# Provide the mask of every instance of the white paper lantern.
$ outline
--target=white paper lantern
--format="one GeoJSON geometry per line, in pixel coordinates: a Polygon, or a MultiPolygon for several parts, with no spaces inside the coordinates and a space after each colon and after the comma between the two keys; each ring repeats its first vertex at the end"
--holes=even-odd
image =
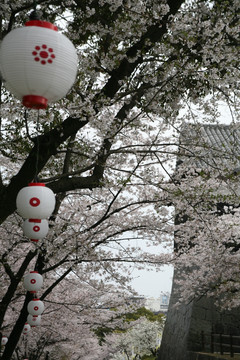
{"type": "Polygon", "coordinates": [[[28,303],[27,309],[29,314],[34,315],[41,315],[43,313],[44,309],[44,304],[41,300],[37,299],[34,299],[28,303]]]}
{"type": "Polygon", "coordinates": [[[41,289],[43,282],[43,277],[36,271],[31,271],[31,272],[25,275],[24,278],[23,282],[25,289],[31,292],[32,293],[37,293],[35,292],[41,289]]]}
{"type": "Polygon", "coordinates": [[[19,192],[17,196],[16,203],[18,213],[25,219],[45,219],[49,217],[52,213],[54,209],[55,205],[55,196],[50,188],[46,187],[44,183],[30,183],[29,186],[22,188],[19,192]]]}
{"type": "Polygon", "coordinates": [[[31,328],[31,326],[27,323],[25,323],[23,330],[23,334],[25,335],[30,332],[31,328]]]}
{"type": "Polygon", "coordinates": [[[33,327],[35,326],[39,326],[41,323],[41,315],[33,315],[29,314],[27,318],[27,322],[33,327]]]}
{"type": "Polygon", "coordinates": [[[8,340],[9,339],[5,336],[2,336],[1,343],[2,346],[5,346],[7,344],[8,340]]]}
{"type": "Polygon", "coordinates": [[[47,234],[49,229],[48,222],[46,219],[28,219],[24,221],[23,226],[23,232],[25,236],[29,238],[33,241],[38,241],[39,239],[43,239],[47,234]]]}
{"type": "Polygon", "coordinates": [[[5,36],[2,42],[0,52],[0,69],[3,77],[6,82],[6,87],[18,98],[22,100],[24,106],[38,109],[47,107],[48,102],[54,102],[65,96],[72,86],[75,80],[76,76],[78,60],[75,48],[70,40],[64,35],[58,32],[56,26],[46,21],[32,20],[25,24],[25,27],[14,29],[5,36]]]}

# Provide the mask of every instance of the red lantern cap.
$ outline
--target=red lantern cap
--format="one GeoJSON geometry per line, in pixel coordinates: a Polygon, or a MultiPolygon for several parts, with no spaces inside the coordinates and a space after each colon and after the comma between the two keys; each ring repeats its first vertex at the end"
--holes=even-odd
{"type": "Polygon", "coordinates": [[[32,182],[34,183],[29,183],[28,186],[45,186],[45,184],[43,183],[38,183],[32,182]]]}
{"type": "Polygon", "coordinates": [[[39,109],[45,109],[47,108],[47,104],[48,100],[45,97],[36,95],[25,95],[24,97],[23,95],[22,101],[23,105],[28,108],[39,109]]]}
{"type": "Polygon", "coordinates": [[[29,219],[29,222],[37,223],[41,223],[41,219],[29,219]]]}
{"type": "Polygon", "coordinates": [[[35,26],[47,28],[55,31],[59,31],[58,30],[57,26],[49,22],[40,20],[31,20],[27,22],[26,21],[25,26],[35,26]]]}

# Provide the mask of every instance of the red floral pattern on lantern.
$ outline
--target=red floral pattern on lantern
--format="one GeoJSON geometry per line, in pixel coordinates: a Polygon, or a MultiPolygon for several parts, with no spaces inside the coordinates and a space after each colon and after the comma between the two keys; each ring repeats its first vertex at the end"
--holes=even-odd
{"type": "Polygon", "coordinates": [[[31,279],[30,283],[31,281],[31,284],[35,284],[36,282],[36,280],[35,279],[31,279]]]}
{"type": "Polygon", "coordinates": [[[35,311],[38,311],[39,309],[38,305],[37,307],[36,305],[34,308],[35,311]]]}
{"type": "Polygon", "coordinates": [[[39,62],[43,65],[47,64],[47,63],[51,64],[55,58],[55,56],[53,48],[47,48],[49,47],[45,44],[41,45],[43,46],[35,46],[35,48],[32,54],[34,56],[34,60],[37,62],[39,62]]]}

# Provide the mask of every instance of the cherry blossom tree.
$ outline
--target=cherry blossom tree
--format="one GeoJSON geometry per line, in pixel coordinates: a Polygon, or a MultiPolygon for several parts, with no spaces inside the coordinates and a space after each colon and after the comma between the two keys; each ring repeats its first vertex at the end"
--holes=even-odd
{"type": "MultiPolygon", "coordinates": [[[[106,342],[113,342],[112,349],[112,356],[109,357],[113,360],[132,359],[143,359],[147,356],[153,356],[155,357],[161,341],[162,331],[164,323],[164,316],[160,314],[154,314],[149,310],[145,310],[145,315],[138,318],[133,321],[133,323],[130,322],[130,327],[125,331],[120,332],[116,332],[112,335],[107,337],[106,342]]],[[[135,314],[144,314],[144,308],[138,309],[135,314]]]]}
{"type": "MultiPolygon", "coordinates": [[[[181,167],[179,165],[179,174],[176,173],[175,181],[179,180],[177,187],[178,194],[173,201],[177,212],[175,231],[175,241],[176,255],[175,268],[181,268],[181,278],[178,282],[182,285],[181,300],[189,302],[203,295],[214,296],[217,304],[226,309],[231,309],[239,306],[239,277],[238,270],[239,248],[239,202],[238,151],[238,145],[226,137],[231,147],[227,148],[221,144],[210,149],[205,146],[199,152],[207,152],[209,155],[205,162],[200,156],[197,168],[193,163],[188,169],[184,165],[184,179],[181,167]],[[237,148],[237,152],[232,150],[237,148]]],[[[238,130],[235,126],[225,126],[222,131],[226,133],[228,129],[234,136],[238,130]]],[[[197,146],[206,145],[206,139],[200,138],[197,146]]]]}
{"type": "MultiPolygon", "coordinates": [[[[113,330],[117,327],[125,327],[121,318],[127,309],[126,304],[126,297],[112,286],[103,286],[96,281],[86,284],[77,277],[72,276],[62,281],[60,286],[44,301],[45,305],[45,309],[41,319],[41,325],[32,327],[28,334],[22,333],[14,354],[14,359],[27,358],[35,360],[45,358],[57,359],[61,358],[72,359],[104,359],[108,355],[110,351],[109,347],[104,344],[100,345],[97,338],[94,333],[94,329],[100,326],[110,326],[113,330]]],[[[12,302],[11,307],[8,311],[5,318],[6,327],[5,331],[12,327],[17,317],[19,298],[17,302],[12,302]]],[[[22,296],[24,296],[24,290],[22,296]]]]}
{"type": "MultiPolygon", "coordinates": [[[[10,359],[18,344],[27,315],[27,304],[32,296],[22,294],[22,277],[28,270],[35,269],[44,276],[46,286],[41,296],[42,300],[55,303],[54,294],[72,276],[84,283],[96,280],[104,282],[106,294],[109,285],[116,285],[123,290],[130,290],[127,286],[131,271],[130,264],[137,267],[155,266],[158,270],[162,264],[172,261],[172,257],[165,252],[153,254],[143,250],[139,243],[152,246],[162,244],[168,246],[174,230],[172,204],[181,208],[187,206],[181,191],[189,192],[188,188],[181,189],[171,174],[177,152],[179,127],[183,121],[218,121],[218,105],[224,101],[230,110],[232,121],[236,120],[239,96],[236,81],[239,73],[237,44],[238,30],[237,12],[239,8],[236,0],[165,0],[160,2],[156,0],[105,0],[79,1],[39,0],[35,3],[42,19],[58,23],[61,30],[72,40],[78,52],[79,66],[76,82],[66,98],[51,106],[45,111],[26,110],[8,91],[1,81],[1,121],[0,126],[1,148],[0,210],[1,230],[1,295],[0,322],[2,330],[7,329],[9,340],[4,349],[2,360],[10,359]],[[56,208],[50,220],[51,227],[48,236],[36,246],[23,236],[21,228],[22,220],[15,211],[17,192],[37,177],[56,193],[56,208]],[[13,308],[19,309],[11,321],[13,308]],[[39,127],[35,126],[39,115],[39,127]]],[[[0,5],[1,37],[5,36],[13,28],[24,24],[33,8],[33,1],[18,0],[13,3],[5,1],[0,5]]],[[[88,303],[91,297],[91,290],[79,284],[79,291],[89,292],[88,303]]],[[[229,213],[224,219],[236,222],[229,213]]],[[[211,225],[215,226],[216,220],[213,216],[211,225]]],[[[64,295],[64,303],[69,304],[64,295]]],[[[201,217],[196,218],[198,225],[201,217]]],[[[198,251],[196,246],[191,251],[198,251]]]]}

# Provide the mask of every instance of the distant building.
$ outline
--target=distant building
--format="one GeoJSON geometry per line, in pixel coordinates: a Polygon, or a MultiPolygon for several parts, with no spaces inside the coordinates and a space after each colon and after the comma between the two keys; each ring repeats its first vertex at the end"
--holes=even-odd
{"type": "Polygon", "coordinates": [[[154,312],[161,312],[166,313],[168,309],[169,304],[170,294],[168,293],[164,293],[160,294],[160,297],[156,298],[150,297],[152,298],[146,298],[145,301],[145,307],[150,310],[154,312]]]}
{"type": "Polygon", "coordinates": [[[145,306],[147,309],[152,311],[153,312],[160,312],[160,298],[156,298],[150,297],[145,299],[145,306]]]}
{"type": "Polygon", "coordinates": [[[145,297],[143,296],[131,296],[133,297],[129,297],[128,300],[127,304],[130,305],[134,305],[132,304],[139,306],[137,307],[141,307],[145,306],[145,297]]]}
{"type": "Polygon", "coordinates": [[[166,313],[168,310],[169,305],[170,295],[169,293],[162,293],[160,296],[160,312],[162,312],[166,313]]]}

